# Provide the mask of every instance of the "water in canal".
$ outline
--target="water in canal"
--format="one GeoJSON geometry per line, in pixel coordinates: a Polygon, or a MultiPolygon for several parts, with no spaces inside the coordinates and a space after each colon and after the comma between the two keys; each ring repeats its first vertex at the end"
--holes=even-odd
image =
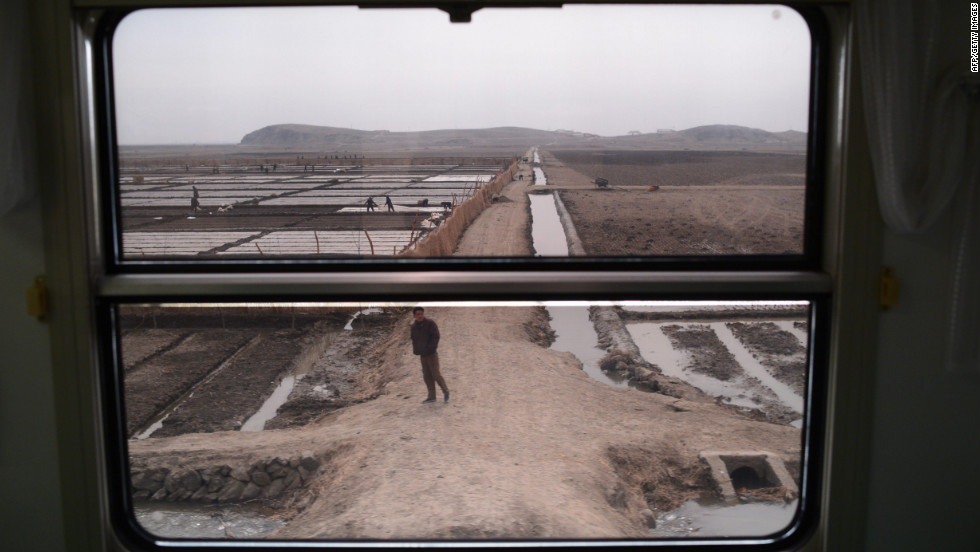
{"type": "Polygon", "coordinates": [[[693,500],[685,503],[678,509],[661,515],[657,520],[657,526],[650,531],[654,536],[670,538],[685,537],[744,537],[769,535],[785,529],[792,521],[797,510],[798,500],[786,504],[762,502],[740,504],[731,506],[711,505],[703,505],[693,500]]]}
{"type": "Polygon", "coordinates": [[[551,319],[551,327],[556,333],[556,339],[551,348],[555,350],[569,352],[573,354],[582,362],[584,371],[595,380],[617,387],[626,387],[627,383],[623,381],[617,381],[601,370],[600,362],[607,352],[598,346],[598,337],[593,324],[589,317],[589,307],[585,305],[550,305],[546,307],[551,319]]]}
{"type": "Polygon", "coordinates": [[[529,194],[532,222],[532,246],[535,252],[535,256],[554,257],[568,257],[569,251],[566,236],[557,210],[554,195],[550,193],[544,194],[529,194]]]}
{"type": "MultiPolygon", "coordinates": [[[[593,324],[589,317],[589,308],[585,303],[576,305],[550,305],[546,307],[551,319],[551,327],[556,333],[556,339],[551,348],[556,350],[570,352],[580,360],[586,373],[598,381],[615,386],[626,386],[625,382],[614,380],[599,368],[599,363],[607,351],[598,347],[598,338],[593,324]]],[[[532,217],[532,244],[537,256],[564,257],[570,254],[563,226],[557,210],[554,194],[530,194],[532,217]]]]}
{"type": "Polygon", "coordinates": [[[134,512],[137,522],[148,532],[159,537],[170,538],[225,539],[238,539],[261,538],[280,528],[285,524],[282,520],[253,513],[239,507],[235,508],[215,507],[174,503],[163,506],[134,506],[134,512]]]}

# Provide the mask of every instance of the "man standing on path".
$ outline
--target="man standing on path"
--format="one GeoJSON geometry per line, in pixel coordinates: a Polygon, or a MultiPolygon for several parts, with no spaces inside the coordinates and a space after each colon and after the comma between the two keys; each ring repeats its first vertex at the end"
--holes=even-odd
{"type": "Polygon", "coordinates": [[[413,345],[413,353],[420,356],[424,381],[428,391],[428,395],[423,404],[436,402],[435,390],[435,384],[438,383],[444,395],[444,402],[449,402],[449,390],[440,372],[437,350],[440,335],[436,323],[430,319],[424,317],[424,308],[418,306],[413,309],[414,322],[411,326],[411,337],[413,345]]]}

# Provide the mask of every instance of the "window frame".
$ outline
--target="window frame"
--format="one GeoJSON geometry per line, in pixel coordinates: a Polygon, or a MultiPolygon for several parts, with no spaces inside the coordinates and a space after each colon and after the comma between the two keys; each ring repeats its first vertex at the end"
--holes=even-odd
{"type": "MultiPolygon", "coordinates": [[[[747,537],[700,537],[649,539],[550,539],[509,541],[491,539],[475,541],[441,540],[398,540],[388,541],[354,540],[253,540],[242,543],[250,550],[278,550],[284,548],[327,549],[378,549],[414,547],[489,549],[493,548],[546,549],[577,547],[680,550],[691,548],[737,552],[800,549],[817,531],[821,502],[821,482],[827,394],[827,370],[829,346],[830,294],[815,292],[767,293],[714,295],[645,294],[640,300],[802,300],[810,302],[807,377],[800,447],[800,493],[796,515],[788,526],[776,534],[747,537]]],[[[106,335],[100,341],[100,353],[103,359],[101,393],[104,399],[103,421],[105,434],[124,437],[107,440],[106,457],[109,473],[129,474],[129,458],[124,406],[125,400],[117,307],[134,304],[157,303],[175,299],[172,294],[101,297],[97,305],[98,325],[106,335]]],[[[129,476],[107,478],[110,517],[113,527],[121,541],[134,550],[207,550],[234,547],[237,541],[197,539],[173,539],[155,536],[141,526],[134,516],[133,488],[129,476]]],[[[460,295],[452,292],[409,296],[352,293],[326,296],[304,295],[249,297],[260,302],[308,301],[313,302],[426,301],[459,300],[460,295]]],[[[227,301],[230,294],[181,297],[191,302],[211,303],[227,301]]],[[[541,295],[525,294],[504,297],[498,294],[492,298],[499,301],[542,300],[541,295]]],[[[637,300],[637,294],[602,295],[598,300],[637,300]]],[[[566,297],[548,297],[548,300],[570,299],[566,297]]],[[[570,298],[583,299],[584,295],[576,294],[570,298]]],[[[483,299],[467,296],[465,301],[483,299]]]]}
{"type": "MultiPolygon", "coordinates": [[[[98,189],[99,210],[106,215],[101,217],[98,249],[105,274],[175,272],[198,273],[221,272],[227,273],[264,272],[345,271],[369,272],[446,270],[451,271],[638,271],[815,271],[820,269],[823,251],[826,148],[827,138],[827,90],[829,45],[827,22],[819,10],[807,5],[781,4],[799,13],[807,23],[811,33],[810,80],[802,252],[797,254],[700,255],[542,258],[529,257],[360,259],[315,259],[282,257],[271,259],[124,259],[122,249],[122,213],[118,187],[112,184],[118,181],[119,153],[115,137],[112,60],[112,38],[116,27],[133,9],[109,10],[100,19],[93,38],[98,60],[95,73],[96,121],[100,145],[98,163],[107,184],[98,189]]],[[[316,4],[341,6],[354,4],[375,8],[419,8],[448,5],[437,1],[391,2],[363,0],[359,2],[330,1],[316,4]]],[[[541,6],[539,2],[491,2],[449,2],[450,6],[525,7],[541,6]]],[[[263,6],[263,2],[231,2],[231,6],[263,6]]],[[[563,4],[595,4],[586,0],[569,0],[563,4]]],[[[743,2],[726,2],[737,6],[743,2]]],[[[441,7],[451,12],[454,7],[441,7]]],[[[656,0],[641,3],[657,4],[656,0]]]]}
{"type": "MultiPolygon", "coordinates": [[[[811,432],[804,432],[806,461],[817,459],[816,468],[800,470],[811,499],[802,510],[804,525],[796,524],[787,540],[737,539],[735,543],[706,541],[656,542],[652,546],[717,546],[724,549],[781,549],[784,545],[800,546],[816,528],[820,499],[827,369],[833,282],[823,271],[823,262],[825,154],[827,102],[825,84],[827,39],[817,40],[813,22],[824,23],[817,9],[790,5],[806,17],[814,37],[811,70],[811,92],[804,255],[637,259],[633,258],[551,259],[431,259],[402,262],[354,261],[298,262],[286,261],[230,261],[185,263],[180,261],[119,262],[117,219],[112,215],[118,204],[99,182],[115,183],[116,154],[111,127],[111,102],[99,86],[109,82],[108,71],[95,79],[96,103],[95,116],[97,160],[92,171],[95,202],[89,206],[97,227],[91,228],[96,290],[94,294],[99,332],[104,334],[112,326],[110,310],[113,304],[170,300],[207,301],[241,297],[270,300],[324,299],[316,293],[325,289],[342,298],[492,298],[547,298],[634,299],[682,298],[713,299],[747,298],[788,299],[811,298],[815,313],[811,318],[811,383],[806,416],[811,432]],[[527,286],[526,291],[514,295],[513,283],[527,286]]],[[[112,408],[115,378],[100,369],[106,401],[104,426],[110,467],[121,467],[113,463],[121,445],[111,437],[116,418],[112,408]]],[[[110,494],[110,511],[118,529],[130,519],[117,508],[119,478],[107,477],[110,494]]],[[[115,340],[100,339],[99,365],[117,355],[115,340]]],[[[111,66],[111,54],[94,66],[104,69],[111,66]]],[[[125,542],[134,536],[120,534],[125,542]]]]}

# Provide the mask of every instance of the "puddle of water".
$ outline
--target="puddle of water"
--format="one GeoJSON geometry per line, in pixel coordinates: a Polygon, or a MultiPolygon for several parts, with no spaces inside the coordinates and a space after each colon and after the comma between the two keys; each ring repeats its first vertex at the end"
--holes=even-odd
{"type": "Polygon", "coordinates": [[[377,313],[381,313],[384,311],[379,308],[367,308],[359,311],[353,314],[345,326],[343,330],[349,331],[353,331],[353,323],[356,318],[362,315],[367,315],[377,313]]]}
{"type": "Polygon", "coordinates": [[[569,253],[566,237],[556,208],[554,196],[550,194],[529,194],[532,218],[532,244],[537,256],[546,256],[567,257],[569,253]]]}
{"type": "Polygon", "coordinates": [[[153,433],[159,429],[163,427],[163,423],[169,416],[171,412],[168,412],[159,419],[154,422],[141,433],[136,436],[136,439],[140,440],[148,438],[153,433]]]}
{"type": "Polygon", "coordinates": [[[582,362],[584,371],[595,380],[617,387],[626,387],[627,383],[623,381],[616,381],[602,371],[599,365],[600,360],[605,356],[606,351],[598,347],[598,338],[592,322],[589,318],[588,307],[580,306],[548,306],[547,309],[552,319],[551,326],[558,336],[550,349],[572,353],[582,362]]]}
{"type": "Polygon", "coordinates": [[[300,379],[302,379],[302,375],[298,375],[290,374],[283,378],[279,385],[267,399],[255,414],[245,421],[240,430],[244,432],[255,431],[262,431],[266,422],[275,417],[279,407],[285,403],[295,384],[300,379]]]}
{"type": "Polygon", "coordinates": [[[286,524],[281,520],[247,512],[239,512],[225,508],[191,508],[170,504],[164,509],[136,506],[134,510],[137,522],[147,531],[156,536],[172,538],[227,539],[239,539],[262,538],[286,524]]]}
{"type": "Polygon", "coordinates": [[[547,185],[547,180],[545,175],[542,169],[538,167],[534,167],[533,169],[535,177],[535,186],[542,186],[547,185]]]}
{"type": "Polygon", "coordinates": [[[705,506],[693,501],[688,501],[676,510],[660,516],[657,520],[657,527],[651,530],[652,534],[659,537],[742,537],[770,535],[786,528],[792,521],[797,509],[797,500],[786,504],[762,503],[751,503],[728,506],[705,506]]]}

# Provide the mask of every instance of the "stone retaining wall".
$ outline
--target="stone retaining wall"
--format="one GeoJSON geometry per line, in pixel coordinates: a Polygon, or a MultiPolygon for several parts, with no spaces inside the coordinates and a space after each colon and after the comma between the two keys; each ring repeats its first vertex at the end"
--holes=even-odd
{"type": "Polygon", "coordinates": [[[262,459],[247,465],[231,466],[226,464],[197,468],[174,468],[160,467],[132,468],[131,482],[134,499],[174,502],[179,501],[190,501],[202,503],[236,503],[258,498],[277,498],[289,492],[305,487],[318,476],[321,464],[312,454],[307,452],[300,456],[288,458],[279,457],[262,459]]]}

